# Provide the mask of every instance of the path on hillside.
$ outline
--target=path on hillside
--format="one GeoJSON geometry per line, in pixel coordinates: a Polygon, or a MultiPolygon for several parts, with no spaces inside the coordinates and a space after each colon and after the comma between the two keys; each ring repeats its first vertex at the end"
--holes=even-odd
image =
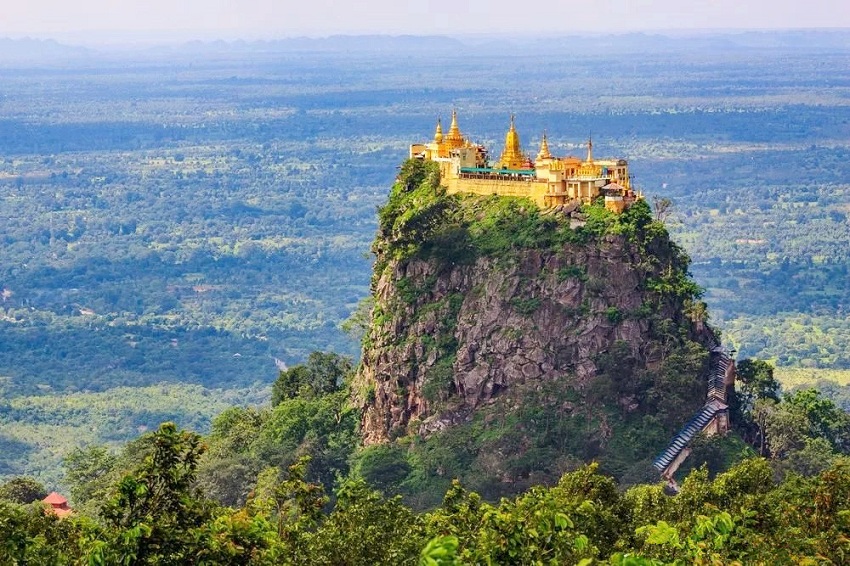
{"type": "Polygon", "coordinates": [[[726,382],[728,373],[733,362],[729,354],[715,340],[710,350],[710,365],[707,377],[708,383],[707,399],[702,407],[682,428],[672,439],[665,450],[654,459],[653,465],[677,492],[678,488],[673,476],[691,451],[689,445],[697,434],[707,430],[712,434],[720,434],[725,433],[729,425],[726,382]]]}

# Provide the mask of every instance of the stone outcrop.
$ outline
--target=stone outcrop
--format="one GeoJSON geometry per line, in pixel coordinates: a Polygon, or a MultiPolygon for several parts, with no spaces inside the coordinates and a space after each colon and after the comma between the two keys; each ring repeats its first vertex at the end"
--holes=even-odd
{"type": "Polygon", "coordinates": [[[645,312],[649,304],[661,318],[673,320],[694,337],[699,333],[683,313],[683,305],[663,298],[647,288],[647,278],[665,269],[663,262],[651,262],[624,236],[608,235],[590,244],[568,244],[558,249],[523,249],[508,257],[481,256],[464,264],[417,258],[387,262],[373,283],[375,309],[365,341],[362,363],[355,382],[355,395],[363,409],[362,434],[365,444],[380,443],[410,433],[428,435],[468,418],[473,410],[513,386],[538,380],[573,380],[579,388],[597,373],[597,357],[618,341],[628,344],[633,358],[643,367],[652,367],[662,355],[645,312]]]}

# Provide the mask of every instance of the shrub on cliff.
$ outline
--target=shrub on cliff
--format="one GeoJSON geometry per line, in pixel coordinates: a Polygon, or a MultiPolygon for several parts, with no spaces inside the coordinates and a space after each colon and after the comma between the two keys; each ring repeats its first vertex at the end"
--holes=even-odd
{"type": "Polygon", "coordinates": [[[437,163],[411,160],[404,163],[386,205],[379,210],[379,230],[373,246],[377,259],[373,276],[374,304],[356,388],[363,412],[362,433],[367,442],[389,441],[395,448],[378,450],[366,467],[382,489],[408,496],[413,503],[427,508],[452,477],[459,477],[489,499],[512,493],[534,484],[550,482],[579,463],[596,460],[606,472],[632,484],[652,473],[651,459],[703,401],[708,353],[706,314],[697,307],[701,291],[688,275],[689,258],[671,239],[643,200],[619,214],[606,210],[602,199],[576,207],[543,210],[528,199],[490,195],[447,195],[440,185],[437,163]]]}

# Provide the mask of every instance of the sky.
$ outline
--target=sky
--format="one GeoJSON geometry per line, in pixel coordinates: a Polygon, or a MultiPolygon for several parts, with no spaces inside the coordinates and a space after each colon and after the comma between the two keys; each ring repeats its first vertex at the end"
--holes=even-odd
{"type": "Polygon", "coordinates": [[[561,33],[736,29],[850,28],[850,2],[845,0],[447,0],[2,0],[0,11],[0,36],[111,41],[213,39],[269,39],[298,36],[323,36],[335,34],[371,34],[524,35],[561,33]]]}

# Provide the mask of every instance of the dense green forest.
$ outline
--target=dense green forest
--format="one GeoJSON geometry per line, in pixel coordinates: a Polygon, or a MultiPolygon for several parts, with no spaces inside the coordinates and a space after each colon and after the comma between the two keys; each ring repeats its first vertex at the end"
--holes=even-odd
{"type": "MultiPolygon", "coordinates": [[[[554,77],[538,45],[491,53],[479,48],[473,58],[443,50],[436,60],[415,51],[266,50],[170,51],[95,57],[63,64],[4,59],[0,103],[0,219],[2,315],[0,319],[0,442],[8,454],[1,475],[32,474],[52,486],[62,485],[61,459],[73,444],[109,442],[113,448],[167,418],[205,433],[218,405],[205,405],[212,398],[254,406],[266,391],[281,367],[298,363],[319,348],[357,357],[358,344],[338,327],[368,292],[371,263],[367,250],[377,227],[375,210],[384,200],[409,143],[430,137],[436,117],[459,108],[462,131],[498,151],[512,111],[526,148],[532,151],[545,128],[555,154],[577,153],[591,131],[599,155],[625,156],[643,192],[675,201],[667,226],[695,261],[692,270],[705,292],[713,322],[743,356],[759,356],[783,366],[831,370],[849,368],[847,300],[850,227],[847,217],[850,56],[840,43],[818,50],[747,47],[716,56],[696,49],[607,54],[573,50],[565,43],[554,54],[569,62],[569,72],[554,77]],[[127,402],[116,416],[103,416],[96,407],[73,408],[76,399],[104,399],[115,386],[127,402]],[[149,390],[181,386],[187,401],[176,407],[149,390]],[[83,411],[94,419],[84,435],[76,434],[83,411]]],[[[839,385],[823,390],[847,397],[839,385]]]]}
{"type": "Polygon", "coordinates": [[[103,506],[98,520],[84,515],[59,521],[36,504],[25,506],[0,502],[1,559],[9,563],[92,564],[419,564],[423,566],[473,564],[598,564],[648,566],[671,564],[842,564],[848,559],[848,507],[850,479],[846,460],[811,478],[794,476],[777,483],[764,460],[748,460],[711,480],[704,470],[691,473],[676,497],[665,496],[662,486],[638,486],[622,492],[613,481],[589,466],[565,475],[555,487],[534,489],[520,496],[490,504],[456,482],[446,494],[441,507],[420,515],[356,479],[346,480],[333,494],[333,510],[324,511],[330,501],[321,486],[303,480],[304,460],[296,464],[281,478],[269,473],[246,504],[235,509],[215,505],[193,489],[194,469],[202,449],[196,436],[167,425],[151,438],[150,455],[123,479],[103,506]]]}
{"type": "MultiPolygon", "coordinates": [[[[357,414],[348,406],[351,361],[334,354],[314,352],[305,363],[282,372],[274,383],[270,407],[226,410],[217,417],[207,438],[167,423],[129,443],[116,455],[99,446],[73,452],[66,460],[67,479],[76,513],[58,520],[39,503],[47,490],[32,478],[16,477],[0,485],[0,562],[9,563],[68,564],[419,564],[424,566],[471,564],[597,564],[654,566],[666,564],[843,564],[850,556],[850,416],[812,389],[781,397],[770,365],[754,359],[740,363],[741,388],[735,398],[736,433],[752,441],[751,447],[730,452],[728,440],[704,440],[697,444],[690,460],[698,467],[682,479],[679,493],[670,495],[662,484],[620,485],[593,465],[578,464],[550,487],[540,485],[497,499],[483,497],[458,480],[448,482],[442,499],[423,509],[395,492],[396,480],[413,466],[414,452],[356,451],[357,414]]],[[[420,473],[441,474],[437,469],[423,468],[420,473]]]]}

